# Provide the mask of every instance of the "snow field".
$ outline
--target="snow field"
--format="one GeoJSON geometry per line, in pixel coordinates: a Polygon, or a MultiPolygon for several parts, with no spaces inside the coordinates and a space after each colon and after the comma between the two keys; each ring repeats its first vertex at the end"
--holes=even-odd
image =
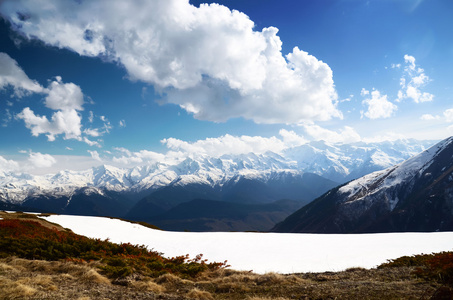
{"type": "Polygon", "coordinates": [[[197,233],[187,232],[175,232],[155,230],[136,224],[110,218],[79,216],[53,215],[44,218],[49,221],[70,229],[78,234],[93,238],[107,239],[116,243],[127,243],[143,245],[168,257],[172,257],[187,254],[192,258],[199,254],[210,261],[222,262],[226,259],[233,270],[252,270],[257,273],[275,272],[284,273],[339,271],[352,267],[372,268],[391,259],[397,258],[402,256],[453,250],[453,232],[419,233],[350,234],[298,234],[264,233],[210,232],[197,233]]]}

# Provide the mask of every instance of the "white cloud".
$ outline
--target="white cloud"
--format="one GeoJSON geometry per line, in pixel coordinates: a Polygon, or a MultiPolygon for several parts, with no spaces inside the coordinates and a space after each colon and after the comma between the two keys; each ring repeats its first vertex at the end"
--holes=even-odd
{"type": "Polygon", "coordinates": [[[87,150],[90,154],[93,159],[98,161],[102,161],[102,159],[100,157],[99,153],[97,151],[93,151],[87,150]]]}
{"type": "Polygon", "coordinates": [[[364,138],[363,141],[367,143],[378,143],[388,141],[404,140],[408,137],[403,134],[392,132],[387,132],[386,134],[381,135],[373,136],[375,137],[364,138]]]}
{"type": "Polygon", "coordinates": [[[360,135],[353,128],[348,126],[344,126],[344,128],[337,131],[330,130],[314,124],[304,124],[300,126],[302,126],[307,135],[311,137],[315,140],[322,140],[327,141],[333,143],[351,143],[360,141],[361,139],[360,135]]]}
{"type": "Polygon", "coordinates": [[[90,110],[88,119],[89,123],[93,123],[94,121],[94,114],[92,110],[91,112],[90,110]]]}
{"type": "MultiPolygon", "coordinates": [[[[362,101],[363,104],[368,106],[368,110],[362,114],[370,119],[387,118],[391,117],[393,113],[397,110],[397,106],[389,101],[387,99],[387,95],[381,95],[378,90],[373,90],[371,93],[371,98],[366,99],[362,101]]],[[[368,93],[361,92],[362,95],[368,95],[369,91],[364,90],[368,93]]]]}
{"type": "Polygon", "coordinates": [[[446,121],[449,122],[453,122],[453,109],[449,109],[445,110],[443,114],[445,118],[446,121]]]}
{"type": "MultiPolygon", "coordinates": [[[[80,87],[73,83],[63,83],[61,76],[56,76],[54,81],[50,82],[47,88],[44,88],[35,81],[31,80],[12,58],[6,54],[0,52],[0,90],[11,86],[14,90],[14,96],[20,97],[34,93],[45,94],[45,106],[55,111],[50,118],[38,115],[29,107],[24,108],[21,112],[15,115],[16,118],[24,121],[27,128],[30,129],[33,136],[46,135],[49,141],[55,141],[57,136],[62,135],[64,139],[75,139],[79,141],[83,141],[90,145],[100,147],[99,141],[91,141],[85,137],[82,137],[82,115],[78,112],[83,110],[84,96],[80,87]]],[[[98,137],[109,132],[113,127],[104,115],[99,118],[104,122],[102,128],[92,129],[85,129],[84,133],[89,136],[98,137]]],[[[6,127],[13,117],[9,109],[6,108],[1,126],[6,127]]],[[[91,124],[94,120],[94,113],[90,111],[88,120],[91,124]]]]}
{"type": "Polygon", "coordinates": [[[36,115],[28,106],[22,110],[22,112],[16,115],[17,118],[24,120],[26,127],[31,130],[33,136],[38,136],[41,134],[45,134],[49,141],[54,141],[57,135],[64,134],[64,139],[74,139],[81,140],[81,116],[74,110],[70,110],[58,111],[53,114],[51,120],[48,120],[46,116],[42,116],[36,115]]]}
{"type": "Polygon", "coordinates": [[[279,134],[283,139],[283,141],[286,147],[296,147],[304,144],[308,142],[304,137],[299,135],[293,131],[289,131],[285,129],[280,129],[279,134]]]}
{"type": "Polygon", "coordinates": [[[412,56],[406,54],[405,56],[404,54],[404,59],[408,69],[415,70],[415,58],[412,56]]]}
{"type": "Polygon", "coordinates": [[[336,106],[337,96],[334,85],[332,71],[328,65],[296,47],[285,57],[282,53],[282,44],[274,27],[265,28],[261,31],[254,31],[255,24],[244,14],[217,4],[201,4],[199,8],[191,5],[188,0],[162,0],[139,2],[126,2],[119,0],[97,2],[91,1],[81,1],[7,0],[0,5],[0,13],[12,23],[15,28],[30,38],[36,38],[54,46],[71,49],[81,55],[106,57],[123,65],[132,80],[138,80],[153,84],[163,97],[162,103],[174,103],[193,114],[195,118],[219,122],[232,118],[241,117],[260,123],[296,123],[309,120],[327,120],[333,117],[343,117],[336,106]],[[31,17],[26,20],[18,17],[19,13],[31,17]]]}
{"type": "Polygon", "coordinates": [[[412,99],[416,103],[426,102],[433,101],[434,95],[426,92],[422,92],[420,89],[426,85],[431,79],[424,73],[424,69],[420,68],[416,66],[414,57],[409,55],[405,55],[404,58],[406,65],[404,69],[404,73],[400,80],[400,84],[401,88],[398,92],[398,96],[397,101],[401,101],[405,99],[412,99]]]}
{"type": "Polygon", "coordinates": [[[39,168],[48,168],[52,166],[57,163],[56,159],[52,156],[48,154],[43,154],[39,152],[30,152],[28,160],[34,167],[39,168]]]}
{"type": "Polygon", "coordinates": [[[210,156],[218,157],[227,154],[243,154],[252,152],[259,154],[264,153],[267,151],[280,152],[286,148],[284,142],[276,137],[267,138],[258,136],[234,136],[227,134],[217,138],[208,138],[194,142],[188,142],[173,138],[163,139],[161,142],[170,150],[193,154],[206,154],[210,156]]]}
{"type": "Polygon", "coordinates": [[[146,150],[142,150],[137,152],[132,152],[124,148],[115,148],[116,151],[120,152],[120,156],[113,157],[112,161],[115,163],[126,166],[129,166],[141,164],[146,164],[160,162],[164,162],[168,161],[167,156],[163,154],[151,151],[146,150]]]}
{"type": "Polygon", "coordinates": [[[41,116],[37,115],[28,107],[24,108],[16,117],[20,119],[24,120],[26,127],[30,129],[33,136],[38,136],[45,133],[49,141],[54,141],[57,135],[64,134],[64,139],[74,139],[81,140],[81,116],[77,111],[83,110],[83,94],[79,86],[72,83],[63,83],[61,77],[57,76],[55,81],[51,82],[48,87],[43,91],[48,94],[45,99],[45,106],[56,111],[52,115],[50,122],[46,116],[41,116]]]}
{"type": "Polygon", "coordinates": [[[84,102],[83,98],[83,94],[80,87],[72,83],[63,83],[61,77],[57,76],[55,81],[51,82],[47,90],[47,96],[45,99],[45,106],[53,110],[75,110],[79,111],[83,110],[83,106],[84,102]]]}
{"type": "Polygon", "coordinates": [[[5,159],[3,156],[0,156],[0,172],[3,172],[16,171],[19,169],[19,165],[17,161],[5,159]]]}
{"type": "Polygon", "coordinates": [[[420,118],[420,119],[425,121],[436,120],[440,118],[439,116],[435,116],[431,114],[423,114],[420,118]]]}
{"type": "Polygon", "coordinates": [[[9,123],[13,120],[13,116],[10,111],[9,109],[5,109],[4,116],[2,120],[2,127],[7,127],[9,123]]]}
{"type": "Polygon", "coordinates": [[[124,120],[120,120],[118,124],[119,126],[119,127],[123,128],[126,127],[126,121],[124,120]]]}
{"type": "MultiPolygon", "coordinates": [[[[19,66],[16,61],[4,53],[0,53],[0,89],[12,86],[14,90],[14,94],[19,97],[33,93],[39,93],[46,94],[45,101],[45,106],[55,111],[50,120],[45,116],[36,115],[29,107],[24,108],[15,118],[24,120],[25,126],[31,130],[33,136],[46,135],[49,141],[54,141],[58,135],[63,134],[65,139],[74,139],[81,140],[81,115],[77,112],[83,110],[83,94],[79,86],[72,83],[63,83],[61,77],[57,76],[55,81],[50,82],[47,88],[44,88],[35,81],[31,80],[19,66]]],[[[13,116],[7,109],[2,126],[6,126],[13,116]]]]}
{"type": "Polygon", "coordinates": [[[83,143],[84,142],[90,146],[95,146],[99,148],[101,148],[101,144],[97,141],[92,141],[86,137],[83,137],[82,141],[83,139],[83,143]]]}
{"type": "Polygon", "coordinates": [[[103,133],[100,132],[98,128],[94,129],[85,129],[84,132],[85,134],[93,137],[97,137],[102,136],[103,133]]]}
{"type": "Polygon", "coordinates": [[[25,73],[18,65],[16,61],[9,56],[8,54],[0,52],[0,90],[4,89],[10,86],[14,89],[14,95],[19,98],[20,98],[27,94],[34,93],[39,93],[43,92],[43,88],[35,81],[30,79],[25,73]]]}

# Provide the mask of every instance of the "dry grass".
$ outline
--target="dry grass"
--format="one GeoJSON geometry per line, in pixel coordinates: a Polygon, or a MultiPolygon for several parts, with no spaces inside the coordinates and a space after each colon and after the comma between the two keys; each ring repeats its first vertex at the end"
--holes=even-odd
{"type": "Polygon", "coordinates": [[[212,300],[214,299],[211,293],[206,291],[200,290],[198,288],[194,288],[187,293],[187,297],[192,298],[190,299],[207,300],[212,300]]]}
{"type": "MultiPolygon", "coordinates": [[[[414,267],[403,266],[373,269],[351,268],[342,272],[307,273],[286,275],[275,273],[269,273],[261,275],[249,272],[221,269],[204,271],[188,280],[169,273],[153,279],[147,274],[133,272],[120,280],[110,280],[103,275],[102,267],[104,262],[86,262],[29,260],[12,257],[0,259],[0,299],[28,299],[32,300],[55,299],[77,299],[81,300],[102,299],[161,299],[165,300],[188,299],[210,300],[215,299],[280,300],[301,299],[429,299],[434,296],[438,299],[452,299],[453,289],[436,281],[426,281],[416,277],[414,273],[414,267]]],[[[34,218],[20,214],[14,217],[34,218]]]]}
{"type": "Polygon", "coordinates": [[[0,276],[0,294],[2,299],[21,299],[35,295],[38,291],[36,289],[28,285],[23,284],[19,282],[16,282],[7,278],[0,276]]]}
{"type": "MultiPolygon", "coordinates": [[[[411,267],[404,267],[368,270],[359,268],[349,269],[343,272],[310,273],[286,275],[271,273],[260,275],[249,272],[242,272],[231,270],[222,270],[207,272],[192,280],[187,280],[171,274],[166,274],[154,279],[144,276],[129,277],[127,285],[115,285],[96,271],[96,263],[54,262],[14,258],[0,259],[0,299],[193,299],[237,299],[260,300],[317,299],[429,299],[441,285],[434,282],[429,282],[416,278],[411,267]]],[[[441,292],[446,293],[445,288],[441,292]]]]}
{"type": "Polygon", "coordinates": [[[289,300],[289,298],[278,297],[278,298],[261,297],[258,297],[255,296],[247,298],[247,300],[289,300]]]}
{"type": "Polygon", "coordinates": [[[88,282],[93,282],[101,284],[110,284],[110,280],[107,278],[99,274],[96,270],[92,269],[90,269],[81,276],[81,280],[84,280],[88,282]]]}
{"type": "Polygon", "coordinates": [[[166,290],[166,288],[165,287],[154,282],[150,280],[146,281],[136,281],[132,283],[132,286],[137,289],[142,291],[146,291],[155,293],[160,294],[165,292],[166,290]]]}

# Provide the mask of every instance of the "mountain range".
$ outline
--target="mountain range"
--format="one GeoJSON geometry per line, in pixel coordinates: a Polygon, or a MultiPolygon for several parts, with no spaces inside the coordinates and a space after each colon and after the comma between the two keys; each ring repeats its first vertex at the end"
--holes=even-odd
{"type": "Polygon", "coordinates": [[[282,232],[339,233],[389,232],[402,231],[453,231],[453,137],[450,137],[417,155],[399,164],[383,170],[372,173],[342,185],[331,190],[309,204],[305,206],[274,227],[273,231],[282,232]]]}
{"type": "Polygon", "coordinates": [[[290,148],[280,154],[269,152],[259,154],[224,155],[220,157],[212,157],[205,155],[195,155],[186,157],[175,163],[162,162],[130,168],[121,168],[104,165],[84,171],[74,171],[68,170],[53,174],[36,176],[28,174],[0,172],[0,208],[15,208],[71,214],[124,217],[135,220],[159,223],[164,228],[196,230],[267,230],[293,212],[330,189],[352,177],[361,176],[373,171],[380,170],[402,161],[423,150],[432,143],[428,141],[400,140],[395,142],[342,144],[331,144],[324,142],[313,142],[297,147],[290,148]],[[195,220],[189,215],[173,214],[183,206],[186,212],[199,210],[200,203],[209,204],[212,211],[228,208],[224,211],[242,211],[236,214],[226,214],[221,217],[213,218],[207,215],[200,216],[195,220]]]}

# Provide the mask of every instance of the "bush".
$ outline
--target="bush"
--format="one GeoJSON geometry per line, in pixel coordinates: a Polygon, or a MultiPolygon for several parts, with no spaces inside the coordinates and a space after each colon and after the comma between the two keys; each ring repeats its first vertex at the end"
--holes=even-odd
{"type": "Polygon", "coordinates": [[[207,263],[200,255],[191,260],[188,255],[171,258],[162,257],[160,253],[148,250],[144,245],[139,246],[127,243],[123,244],[114,244],[107,240],[93,239],[78,235],[71,232],[48,228],[35,221],[19,219],[0,220],[0,257],[15,256],[30,259],[55,260],[65,260],[79,262],[96,260],[101,262],[98,268],[108,277],[113,279],[126,277],[134,273],[138,273],[146,276],[157,277],[166,273],[172,273],[184,277],[192,278],[206,270],[215,270],[226,267],[226,263],[207,263]]]}
{"type": "Polygon", "coordinates": [[[391,260],[379,266],[378,268],[400,267],[404,266],[409,267],[416,267],[415,271],[414,273],[418,276],[428,280],[438,281],[442,283],[453,284],[453,252],[439,252],[441,253],[429,254],[425,254],[410,256],[404,256],[397,259],[391,260]]]}

